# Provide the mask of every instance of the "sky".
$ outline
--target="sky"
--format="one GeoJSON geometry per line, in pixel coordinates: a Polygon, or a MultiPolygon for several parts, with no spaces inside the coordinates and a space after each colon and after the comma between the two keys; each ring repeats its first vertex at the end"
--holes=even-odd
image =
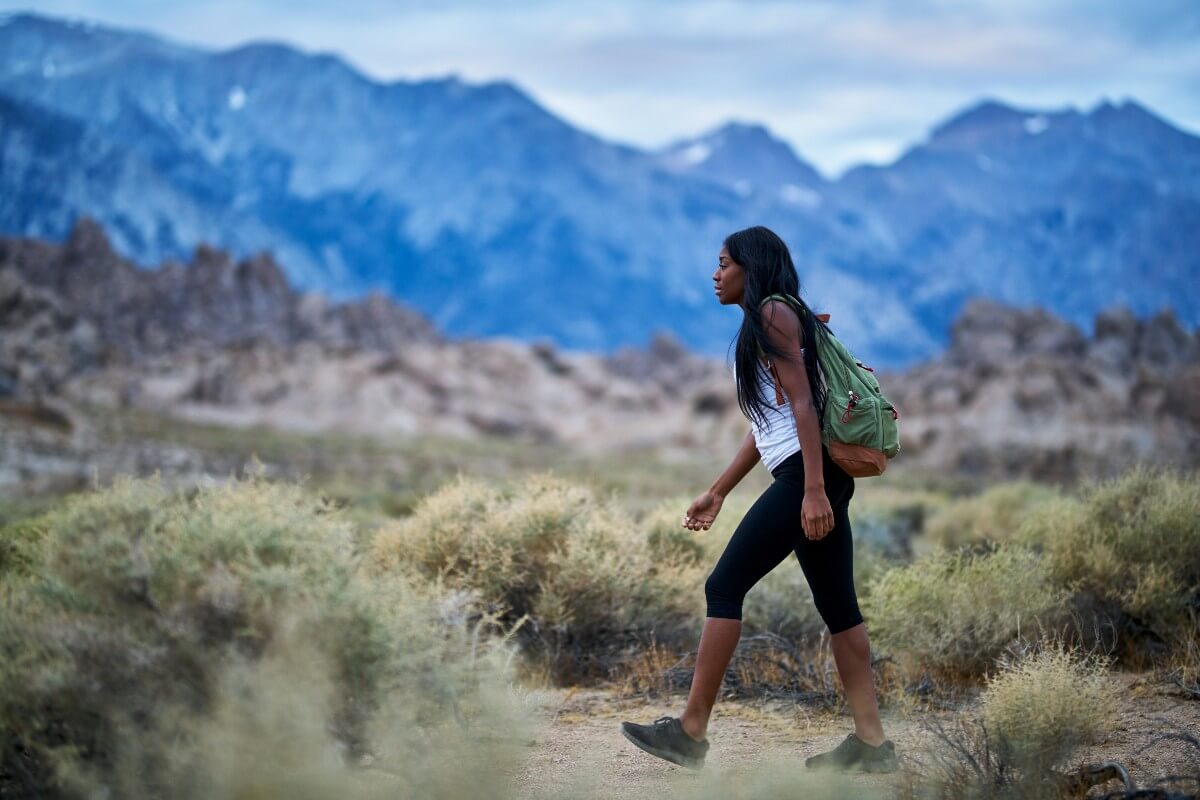
{"type": "Polygon", "coordinates": [[[286,42],[311,52],[335,52],[375,80],[457,76],[469,82],[511,80],[556,115],[608,140],[654,149],[732,121],[763,123],[829,178],[858,163],[886,163],[926,137],[935,124],[985,97],[1032,110],[1090,109],[1100,102],[1133,98],[1187,131],[1200,132],[1200,0],[740,0],[607,0],[468,0],[464,2],[357,0],[207,0],[201,3],[155,0],[39,0],[34,5],[0,2],[0,10],[28,10],[141,29],[184,43],[221,49],[262,38],[286,42]]]}

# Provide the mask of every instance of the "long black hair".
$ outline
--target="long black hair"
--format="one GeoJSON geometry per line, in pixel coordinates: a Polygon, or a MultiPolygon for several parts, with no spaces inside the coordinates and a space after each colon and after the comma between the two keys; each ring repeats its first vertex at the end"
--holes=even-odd
{"type": "Polygon", "coordinates": [[[766,412],[771,406],[763,396],[758,376],[761,367],[759,347],[772,360],[787,360],[789,356],[770,342],[765,333],[760,306],[764,298],[777,293],[786,293],[797,299],[807,312],[799,315],[804,342],[804,365],[812,393],[812,402],[819,424],[823,424],[827,391],[816,347],[817,325],[829,330],[815,315],[800,296],[799,280],[789,250],[780,237],[766,227],[754,226],[731,234],[722,242],[731,259],[742,267],[744,272],[743,319],[735,344],[735,369],[739,406],[746,417],[764,424],[766,412]]]}

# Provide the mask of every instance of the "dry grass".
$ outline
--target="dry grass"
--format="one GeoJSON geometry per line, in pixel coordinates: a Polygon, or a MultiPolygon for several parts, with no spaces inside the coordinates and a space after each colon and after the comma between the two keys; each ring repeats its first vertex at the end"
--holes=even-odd
{"type": "Polygon", "coordinates": [[[1193,700],[1200,700],[1200,609],[1192,609],[1189,614],[1191,620],[1178,632],[1171,655],[1159,669],[1162,680],[1175,688],[1186,698],[1193,700]]]}

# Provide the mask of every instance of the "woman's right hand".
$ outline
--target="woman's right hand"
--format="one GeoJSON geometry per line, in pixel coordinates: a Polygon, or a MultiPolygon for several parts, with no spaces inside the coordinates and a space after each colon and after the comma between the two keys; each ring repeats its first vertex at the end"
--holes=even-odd
{"type": "Polygon", "coordinates": [[[704,492],[688,507],[681,526],[694,530],[708,530],[713,523],[722,506],[724,497],[712,492],[704,492]]]}
{"type": "Polygon", "coordinates": [[[835,524],[834,515],[826,493],[822,490],[812,490],[806,491],[802,502],[801,517],[802,529],[809,540],[818,541],[824,538],[833,528],[835,524]]]}

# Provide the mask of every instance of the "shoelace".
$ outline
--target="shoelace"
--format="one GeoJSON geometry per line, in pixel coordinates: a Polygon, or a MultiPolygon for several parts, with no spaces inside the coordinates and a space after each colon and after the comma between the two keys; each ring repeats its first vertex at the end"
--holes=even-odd
{"type": "Polygon", "coordinates": [[[660,725],[668,724],[675,718],[668,716],[664,716],[655,720],[653,724],[657,726],[660,725]]]}

